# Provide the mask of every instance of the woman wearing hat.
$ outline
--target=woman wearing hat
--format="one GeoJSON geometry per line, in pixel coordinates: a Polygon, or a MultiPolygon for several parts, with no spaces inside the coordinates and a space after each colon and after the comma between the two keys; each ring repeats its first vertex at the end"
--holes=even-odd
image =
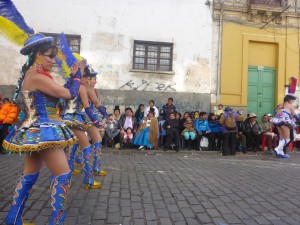
{"type": "MultiPolygon", "coordinates": [[[[100,113],[106,120],[108,117],[108,115],[106,111],[105,107],[102,106],[98,98],[97,93],[95,89],[95,86],[97,82],[97,77],[96,79],[97,72],[95,72],[90,68],[86,67],[84,71],[84,77],[83,81],[85,85],[90,103],[90,108],[93,114],[97,117],[100,122],[101,118],[99,114],[100,113]],[[97,109],[98,111],[94,110],[97,109]]],[[[106,175],[106,171],[100,169],[100,159],[102,142],[102,138],[97,127],[95,126],[91,126],[88,130],[88,134],[89,134],[92,140],[94,147],[93,152],[94,156],[93,169],[95,175],[104,176],[106,175]]]]}
{"type": "Polygon", "coordinates": [[[141,147],[139,147],[140,150],[145,149],[145,147],[152,149],[152,148],[157,149],[158,141],[158,121],[156,117],[155,116],[155,110],[154,108],[150,108],[150,109],[147,116],[143,121],[139,127],[135,136],[133,140],[133,144],[141,147]]]}
{"type": "Polygon", "coordinates": [[[53,37],[46,37],[41,34],[35,34],[26,41],[24,46],[21,50],[21,54],[28,56],[27,62],[23,65],[19,81],[19,85],[16,90],[14,98],[15,101],[20,91],[25,110],[26,118],[18,124],[18,127],[9,134],[4,142],[4,146],[8,151],[19,153],[24,152],[26,153],[23,173],[18,182],[13,199],[12,205],[6,218],[6,224],[23,224],[21,216],[27,199],[31,190],[37,179],[43,163],[45,163],[55,177],[52,182],[51,188],[52,208],[53,209],[49,224],[64,224],[65,216],[64,210],[68,191],[70,185],[71,173],[63,148],[72,145],[76,139],[74,134],[56,114],[56,104],[59,98],[70,99],[74,99],[77,95],[80,85],[81,73],[77,64],[73,66],[72,75],[67,84],[63,87],[54,82],[51,75],[49,73],[55,62],[54,58],[57,53],[57,48],[52,45],[53,37]]]}
{"type": "MultiPolygon", "coordinates": [[[[94,125],[99,128],[99,121],[94,114],[90,107],[87,92],[85,85],[81,83],[78,95],[72,100],[65,100],[64,108],[61,113],[61,117],[74,133],[78,139],[78,145],[77,143],[73,145],[69,154],[68,162],[73,175],[81,172],[74,169],[75,155],[79,144],[82,149],[82,153],[85,173],[83,178],[84,188],[89,190],[89,188],[94,189],[101,188],[101,183],[94,180],[93,172],[92,159],[92,147],[85,133],[88,129],[94,125]]],[[[83,60],[84,65],[86,60],[83,60]]]]}
{"type": "Polygon", "coordinates": [[[299,120],[299,118],[295,111],[294,103],[297,98],[294,94],[287,94],[284,98],[284,100],[283,104],[279,104],[276,109],[276,115],[269,121],[273,124],[276,125],[276,126],[278,130],[280,139],[279,142],[278,146],[274,149],[274,151],[277,157],[282,158],[289,158],[289,156],[288,155],[284,153],[283,149],[285,145],[287,145],[290,141],[290,129],[292,129],[296,126],[295,121],[296,120],[300,121],[299,120]]]}

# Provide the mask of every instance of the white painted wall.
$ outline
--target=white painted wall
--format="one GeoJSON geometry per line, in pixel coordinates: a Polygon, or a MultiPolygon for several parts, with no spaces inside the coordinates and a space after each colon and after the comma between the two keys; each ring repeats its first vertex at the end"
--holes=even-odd
{"type": "MultiPolygon", "coordinates": [[[[104,89],[118,89],[132,79],[135,87],[139,86],[143,79],[153,83],[145,89],[145,85],[138,88],[140,90],[156,91],[154,82],[170,85],[178,92],[211,93],[211,88],[212,72],[212,18],[210,8],[204,4],[206,0],[154,0],[150,1],[140,0],[54,0],[50,1],[42,0],[14,0],[17,7],[24,17],[28,24],[34,28],[36,32],[59,33],[63,31],[67,34],[82,34],[81,55],[86,58],[101,75],[98,78],[97,88],[104,89]],[[173,65],[174,75],[167,74],[154,74],[130,72],[132,66],[133,40],[157,41],[174,43],[174,55],[173,65]]],[[[8,85],[15,84],[18,77],[18,72],[26,59],[18,53],[19,49],[0,37],[0,85],[8,85]]],[[[124,86],[124,90],[129,88],[124,86]]],[[[175,91],[169,89],[165,91],[175,91]]]]}

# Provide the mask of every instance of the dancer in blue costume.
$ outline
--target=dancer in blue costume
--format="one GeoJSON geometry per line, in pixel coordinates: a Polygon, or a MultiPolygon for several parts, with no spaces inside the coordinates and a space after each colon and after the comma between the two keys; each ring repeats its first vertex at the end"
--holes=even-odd
{"type": "Polygon", "coordinates": [[[35,34],[25,42],[25,46],[21,50],[21,55],[28,55],[28,59],[22,69],[22,75],[20,79],[20,86],[16,91],[16,95],[21,88],[21,94],[26,116],[24,120],[8,135],[4,142],[4,148],[12,152],[24,152],[26,153],[23,173],[18,182],[15,192],[12,205],[5,221],[8,225],[16,224],[19,225],[25,224],[21,218],[24,207],[29,194],[39,175],[39,172],[44,162],[55,177],[52,182],[51,187],[52,208],[53,209],[49,223],[51,225],[64,224],[65,216],[64,210],[68,191],[70,185],[71,173],[63,148],[72,145],[76,140],[75,135],[56,114],[56,105],[59,98],[70,99],[74,99],[77,95],[80,85],[81,74],[78,65],[73,66],[72,76],[67,84],[63,87],[54,82],[49,72],[55,62],[54,58],[57,52],[57,48],[52,45],[53,37],[45,37],[41,34],[35,34]]]}
{"type": "MultiPolygon", "coordinates": [[[[97,81],[96,77],[97,73],[87,67],[86,66],[83,82],[85,83],[89,99],[90,99],[91,105],[90,103],[90,108],[95,116],[100,116],[99,113],[103,115],[106,120],[108,117],[105,107],[102,106],[97,96],[97,94],[95,88],[94,88],[97,82],[97,81]],[[97,109],[98,111],[95,110],[97,109]]],[[[93,126],[92,127],[88,129],[88,133],[90,136],[92,140],[94,147],[93,151],[94,155],[93,170],[95,175],[104,176],[108,173],[105,170],[101,170],[100,159],[101,152],[102,140],[101,136],[97,127],[93,126]]]]}
{"type": "Polygon", "coordinates": [[[93,188],[91,189],[101,188],[101,183],[94,180],[93,172],[92,157],[92,147],[85,133],[90,127],[94,126],[99,127],[99,122],[90,107],[87,92],[84,84],[81,83],[78,95],[72,100],[65,100],[65,106],[62,112],[62,118],[75,134],[78,139],[78,143],[73,145],[69,154],[68,162],[73,174],[77,174],[81,172],[74,169],[74,163],[76,151],[78,148],[78,144],[79,144],[82,149],[85,174],[83,180],[85,190],[86,189],[93,188]]]}
{"type": "Polygon", "coordinates": [[[288,155],[284,153],[283,149],[286,144],[289,143],[290,139],[290,131],[291,127],[292,129],[296,126],[295,121],[299,119],[298,114],[297,116],[295,112],[294,101],[295,101],[297,97],[293,94],[288,94],[284,97],[284,101],[283,104],[279,104],[276,109],[276,113],[275,117],[270,120],[270,122],[277,126],[280,138],[278,146],[274,149],[274,151],[277,157],[282,158],[289,158],[289,156],[288,155]]]}

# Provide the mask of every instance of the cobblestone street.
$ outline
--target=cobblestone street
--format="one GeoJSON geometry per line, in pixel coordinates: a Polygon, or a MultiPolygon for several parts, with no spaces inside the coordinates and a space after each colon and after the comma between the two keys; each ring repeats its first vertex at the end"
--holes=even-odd
{"type": "MultiPolygon", "coordinates": [[[[84,190],[81,184],[82,174],[73,176],[71,189],[69,195],[67,209],[67,225],[84,224],[102,225],[106,224],[125,225],[129,224],[138,225],[185,225],[210,224],[225,225],[240,224],[253,225],[257,224],[294,225],[300,225],[300,153],[293,153],[289,160],[276,159],[269,153],[254,155],[230,157],[223,157],[215,152],[181,152],[177,154],[169,152],[159,152],[154,155],[144,155],[148,152],[139,152],[129,151],[125,154],[118,151],[110,152],[106,150],[103,155],[103,166],[108,172],[107,177],[96,177],[102,182],[103,186],[101,190],[84,190]]],[[[46,224],[51,211],[49,185],[48,181],[50,174],[44,167],[39,179],[27,203],[24,216],[27,221],[31,221],[38,225],[46,224]]],[[[0,155],[0,220],[2,225],[8,210],[17,177],[21,172],[23,165],[23,156],[16,156],[0,155]]]]}

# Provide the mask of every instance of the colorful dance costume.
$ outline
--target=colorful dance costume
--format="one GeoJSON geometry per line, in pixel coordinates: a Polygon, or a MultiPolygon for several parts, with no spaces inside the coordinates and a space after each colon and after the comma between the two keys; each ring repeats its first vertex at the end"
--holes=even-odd
{"type": "MultiPolygon", "coordinates": [[[[84,108],[80,95],[78,94],[74,100],[65,100],[65,107],[62,113],[62,118],[71,129],[75,129],[85,131],[94,124],[97,127],[99,127],[99,122],[89,107],[84,108]]],[[[96,188],[101,188],[101,183],[94,180],[93,176],[92,157],[92,149],[91,145],[90,145],[83,149],[82,149],[85,174],[83,180],[85,190],[89,188],[95,189],[96,188]]],[[[73,174],[77,174],[81,172],[74,169],[75,158],[76,152],[78,148],[78,144],[74,144],[71,149],[68,159],[68,162],[73,174]]],[[[85,84],[80,83],[83,85],[85,84]]]]}
{"type": "MultiPolygon", "coordinates": [[[[270,120],[271,123],[277,126],[286,126],[292,129],[296,126],[295,120],[299,118],[296,115],[294,116],[291,115],[291,111],[290,110],[285,108],[280,108],[282,109],[278,109],[276,114],[275,117],[270,120]]],[[[285,154],[284,154],[283,150],[284,146],[288,144],[290,141],[290,139],[283,139],[283,138],[279,140],[279,143],[274,152],[275,152],[276,156],[280,158],[289,158],[289,156],[285,154]]]]}
{"type": "MultiPolygon", "coordinates": [[[[51,148],[61,148],[72,145],[77,140],[74,134],[56,114],[56,105],[58,99],[48,96],[38,91],[22,91],[22,100],[25,107],[25,112],[26,116],[23,122],[20,123],[18,127],[10,132],[3,144],[6,149],[12,152],[27,152],[42,151],[51,148]]],[[[48,225],[60,225],[64,224],[65,216],[64,210],[66,199],[71,177],[71,171],[67,173],[59,175],[52,180],[51,189],[52,205],[53,211],[48,225]]],[[[12,206],[6,218],[6,224],[10,225],[14,224],[21,225],[23,224],[21,216],[27,199],[31,189],[38,177],[39,173],[38,171],[37,173],[33,174],[22,175],[18,182],[13,199],[12,206]]],[[[76,96],[79,90],[81,74],[80,74],[79,70],[73,78],[69,80],[69,89],[72,99],[76,96]]],[[[45,79],[52,78],[51,75],[43,71],[36,71],[41,74],[41,76],[45,75],[45,79]]]]}
{"type": "MultiPolygon", "coordinates": [[[[93,143],[94,147],[93,152],[94,156],[93,169],[95,175],[104,176],[106,176],[107,172],[105,170],[101,170],[101,164],[100,160],[101,156],[101,152],[102,140],[101,142],[97,142],[93,143]]],[[[108,115],[106,111],[105,107],[101,106],[98,107],[98,113],[92,101],[90,99],[90,108],[94,116],[95,114],[96,118],[98,118],[102,120],[102,119],[99,114],[99,112],[105,117],[106,118],[108,118],[108,115]]]]}

